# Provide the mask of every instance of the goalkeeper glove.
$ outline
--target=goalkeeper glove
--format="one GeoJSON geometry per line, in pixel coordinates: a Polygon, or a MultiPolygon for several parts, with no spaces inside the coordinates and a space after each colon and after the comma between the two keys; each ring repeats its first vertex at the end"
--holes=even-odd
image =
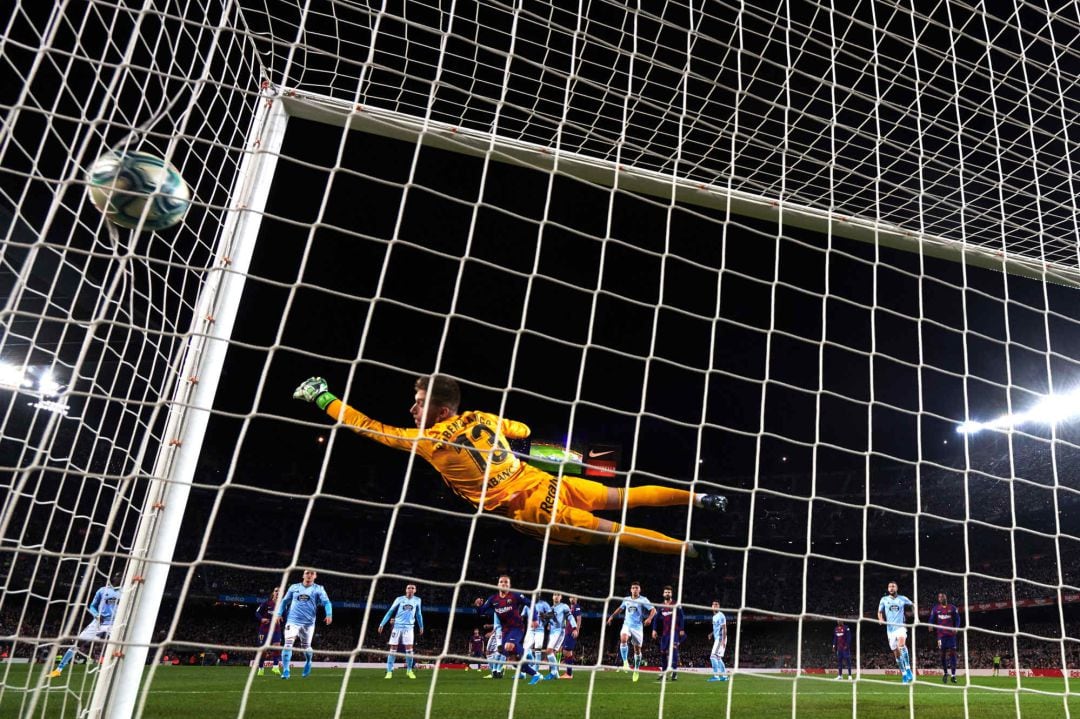
{"type": "Polygon", "coordinates": [[[320,409],[324,411],[328,405],[338,398],[328,391],[328,385],[325,379],[320,377],[313,377],[306,380],[300,385],[296,389],[293,394],[293,398],[309,402],[314,402],[320,409]]]}

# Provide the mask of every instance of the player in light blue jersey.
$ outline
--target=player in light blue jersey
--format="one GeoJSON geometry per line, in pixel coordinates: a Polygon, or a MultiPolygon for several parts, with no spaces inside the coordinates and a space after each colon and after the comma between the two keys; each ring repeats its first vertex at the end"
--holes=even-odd
{"type": "Polygon", "coordinates": [[[107,640],[111,632],[121,591],[108,582],[104,586],[98,589],[87,607],[87,611],[94,618],[80,633],[75,644],[66,651],[57,667],[49,675],[50,679],[60,677],[75,655],[76,649],[85,643],[87,657],[92,657],[92,646],[94,642],[107,640]]]}
{"type": "Polygon", "coordinates": [[[622,672],[631,669],[628,660],[628,642],[632,640],[634,647],[634,662],[632,680],[636,683],[639,679],[639,669],[642,663],[641,650],[643,639],[643,627],[650,625],[656,614],[656,609],[647,598],[640,594],[641,588],[640,583],[636,581],[630,585],[630,595],[624,598],[621,604],[607,619],[607,625],[611,623],[618,614],[625,612],[623,625],[620,631],[620,653],[622,660],[622,672]],[[649,615],[644,616],[647,610],[649,615]]]}
{"type": "Polygon", "coordinates": [[[877,613],[879,622],[886,623],[887,634],[890,648],[893,652],[901,672],[902,682],[907,683],[913,681],[913,671],[906,643],[907,634],[906,621],[907,607],[913,607],[912,601],[903,595],[898,595],[898,586],[896,582],[889,582],[887,589],[887,594],[881,598],[877,613]]]}
{"type": "Polygon", "coordinates": [[[393,614],[393,628],[390,634],[385,679],[391,679],[395,661],[395,653],[399,644],[405,644],[406,674],[409,679],[415,679],[414,666],[414,629],[418,636],[422,636],[424,631],[421,599],[415,595],[416,585],[410,584],[405,587],[405,594],[396,598],[379,624],[377,631],[380,635],[393,614]]]}
{"type": "Polygon", "coordinates": [[[502,665],[505,661],[507,657],[500,652],[503,645],[501,624],[497,613],[493,615],[493,622],[491,631],[488,635],[488,640],[486,648],[490,673],[482,678],[486,679],[495,679],[502,678],[502,665]]]}
{"type": "MultiPolygon", "coordinates": [[[[538,598],[530,608],[527,627],[523,641],[524,659],[530,663],[535,671],[539,673],[539,662],[545,646],[545,629],[551,616],[552,609],[550,604],[542,598],[538,598]]],[[[549,666],[549,670],[555,668],[549,666]]]]}
{"type": "Polygon", "coordinates": [[[568,621],[575,638],[577,633],[577,622],[571,611],[570,607],[564,602],[561,593],[554,593],[552,597],[550,618],[547,624],[548,629],[547,650],[547,659],[550,669],[546,679],[561,679],[556,658],[556,653],[561,651],[566,634],[566,625],[568,621]]]}
{"type": "Polygon", "coordinates": [[[714,640],[710,654],[710,660],[714,674],[706,681],[713,682],[720,682],[727,681],[726,668],[723,659],[727,641],[727,624],[725,615],[720,609],[720,603],[714,599],[711,606],[713,611],[712,624],[712,629],[707,638],[714,640]]]}
{"type": "Polygon", "coordinates": [[[318,604],[322,605],[325,612],[324,622],[328,627],[332,622],[332,605],[324,588],[315,582],[318,573],[312,569],[304,569],[302,581],[291,585],[275,609],[275,623],[285,616],[284,647],[282,654],[282,679],[290,679],[290,663],[293,647],[298,637],[306,658],[302,677],[310,675],[313,655],[311,644],[314,636],[318,604]]]}

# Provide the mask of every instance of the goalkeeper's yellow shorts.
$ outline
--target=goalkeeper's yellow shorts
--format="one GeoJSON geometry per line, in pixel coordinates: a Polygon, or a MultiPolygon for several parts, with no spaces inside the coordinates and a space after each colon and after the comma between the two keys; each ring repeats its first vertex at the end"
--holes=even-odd
{"type": "Polygon", "coordinates": [[[592,514],[593,510],[604,508],[608,500],[609,487],[600,483],[576,477],[556,477],[548,475],[546,480],[513,498],[507,506],[507,516],[517,521],[514,528],[523,533],[540,538],[547,536],[552,543],[565,544],[595,544],[610,543],[612,536],[609,532],[597,533],[583,530],[596,530],[600,520],[592,514]]]}

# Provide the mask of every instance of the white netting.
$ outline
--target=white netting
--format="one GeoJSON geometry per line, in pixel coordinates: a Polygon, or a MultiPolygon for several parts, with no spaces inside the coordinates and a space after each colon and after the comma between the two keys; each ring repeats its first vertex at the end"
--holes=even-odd
{"type": "MultiPolygon", "coordinates": [[[[897,579],[924,619],[939,590],[966,609],[960,674],[987,669],[995,652],[1025,671],[1066,674],[1077,667],[1080,545],[1076,428],[1065,419],[961,436],[958,423],[1026,411],[1045,395],[1065,395],[1077,377],[1076,77],[1077,10],[1019,4],[1006,14],[946,1],[929,10],[868,1],[843,9],[806,4],[771,10],[715,3],[665,3],[663,11],[620,3],[241,2],[17,6],[2,42],[4,61],[24,82],[4,101],[0,179],[13,218],[5,234],[1,358],[9,368],[4,393],[1,624],[15,658],[64,649],[86,618],[82,607],[108,574],[146,550],[133,537],[158,532],[151,471],[177,483],[166,415],[186,428],[205,336],[228,299],[213,282],[234,271],[248,279],[203,445],[174,445],[195,483],[150,643],[152,661],[229,654],[245,666],[255,646],[252,605],[311,565],[339,606],[331,629],[318,626],[317,657],[334,663],[384,661],[386,640],[374,628],[407,581],[419,583],[431,626],[417,650],[425,659],[460,660],[476,619],[468,606],[507,570],[518,588],[580,596],[589,614],[579,663],[611,666],[616,639],[596,621],[636,578],[653,600],[674,584],[701,647],[713,598],[730,616],[729,668],[779,674],[832,667],[828,644],[835,617],[856,623],[856,664],[866,672],[894,667],[874,616],[887,581],[897,579]],[[530,423],[534,441],[618,459],[610,486],[657,484],[730,496],[724,519],[680,508],[634,509],[603,516],[716,547],[718,566],[606,547],[567,547],[530,540],[450,494],[422,460],[352,436],[288,396],[307,375],[325,375],[336,393],[379,420],[408,426],[413,378],[437,370],[462,379],[465,405],[530,423]],[[169,156],[193,189],[196,202],[180,228],[159,234],[110,234],[84,196],[81,173],[104,149],[124,144],[169,156]],[[229,246],[254,243],[256,229],[230,229],[231,212],[275,173],[250,270],[232,270],[229,246]],[[269,109],[291,115],[281,147],[260,132],[269,109]],[[276,170],[240,167],[258,148],[280,157],[276,170]]],[[[89,705],[89,673],[48,694],[43,676],[7,665],[0,707],[55,706],[75,714],[89,705]]],[[[371,690],[334,674],[324,713],[370,709],[371,690]]],[[[440,670],[419,708],[443,716],[457,676],[440,670]]],[[[262,709],[254,667],[235,678],[241,712],[262,709]]],[[[167,676],[155,669],[141,711],[167,712],[167,676]]],[[[604,713],[603,674],[588,672],[581,710],[604,713]]],[[[938,665],[921,626],[911,639],[920,670],[938,665]]],[[[679,715],[685,700],[667,690],[643,706],[679,715]]],[[[1061,708],[1066,683],[1027,684],[1061,708]]],[[[807,701],[783,685],[783,711],[807,701]]],[[[513,691],[509,713],[529,711],[513,691]]],[[[847,694],[832,709],[859,708],[847,694]]]]}

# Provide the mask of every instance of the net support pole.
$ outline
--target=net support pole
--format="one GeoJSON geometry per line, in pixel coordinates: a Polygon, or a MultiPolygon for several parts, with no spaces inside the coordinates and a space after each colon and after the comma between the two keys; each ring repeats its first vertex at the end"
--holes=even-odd
{"type": "Polygon", "coordinates": [[[287,117],[280,99],[269,88],[258,98],[245,155],[230,194],[230,207],[216,245],[214,262],[201,289],[164,430],[124,580],[124,588],[102,670],[90,705],[90,717],[126,718],[133,715],[162,597],[196,469],[255,244],[287,125],[287,117]]]}

